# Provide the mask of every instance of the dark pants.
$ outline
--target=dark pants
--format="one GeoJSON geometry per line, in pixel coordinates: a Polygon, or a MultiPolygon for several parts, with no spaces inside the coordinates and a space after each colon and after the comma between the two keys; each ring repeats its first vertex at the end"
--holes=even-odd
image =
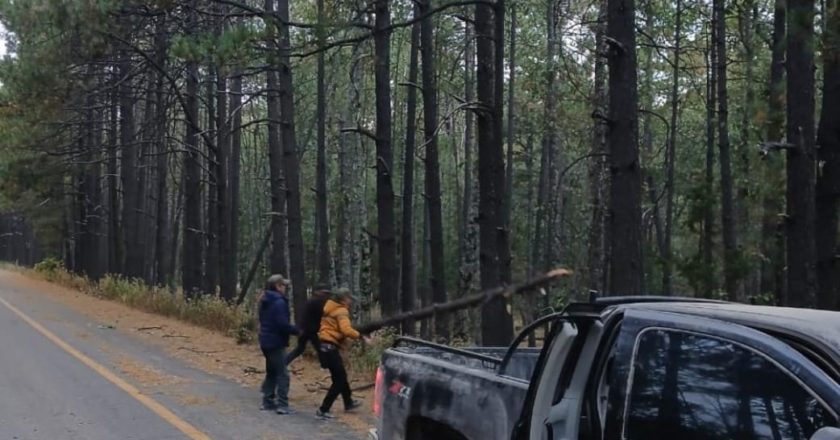
{"type": "Polygon", "coordinates": [[[319,352],[319,358],[323,367],[328,369],[331,375],[332,384],[324,399],[320,409],[323,412],[329,412],[332,405],[340,394],[343,399],[345,408],[349,408],[353,404],[351,388],[348,382],[347,375],[339,350],[334,345],[322,343],[322,348],[319,352]]]}
{"type": "Polygon", "coordinates": [[[286,365],[285,358],[285,347],[269,349],[262,349],[265,359],[265,377],[261,389],[263,396],[263,402],[270,405],[276,403],[277,406],[284,408],[289,406],[288,397],[290,379],[286,365]]]}
{"type": "Polygon", "coordinates": [[[296,348],[287,354],[286,361],[287,365],[292,363],[295,359],[303,354],[306,348],[307,343],[311,343],[317,353],[320,349],[320,341],[318,337],[317,333],[302,333],[298,338],[298,342],[296,348]]]}

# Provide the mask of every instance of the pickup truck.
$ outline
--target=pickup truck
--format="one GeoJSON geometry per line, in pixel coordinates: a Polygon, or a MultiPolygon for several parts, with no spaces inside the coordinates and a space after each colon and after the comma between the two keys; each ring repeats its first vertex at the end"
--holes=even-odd
{"type": "Polygon", "coordinates": [[[564,311],[540,318],[521,331],[510,347],[462,349],[404,337],[384,353],[376,377],[374,408],[378,422],[370,437],[385,440],[620,440],[723,440],[815,440],[840,439],[840,312],[749,305],[667,297],[610,297],[569,305],[564,311]],[[539,328],[544,337],[543,349],[521,348],[522,341],[539,328]]]}

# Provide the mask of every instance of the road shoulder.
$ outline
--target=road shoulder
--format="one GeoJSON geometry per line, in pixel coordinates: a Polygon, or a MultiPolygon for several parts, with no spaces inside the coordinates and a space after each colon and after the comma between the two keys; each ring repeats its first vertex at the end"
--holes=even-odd
{"type": "MultiPolygon", "coordinates": [[[[339,421],[325,423],[314,418],[314,411],[329,382],[327,373],[313,359],[302,359],[294,364],[290,397],[300,414],[281,423],[280,416],[257,411],[258,397],[257,388],[261,380],[262,358],[255,346],[237,344],[232,338],[172,319],[132,309],[117,302],[100,299],[14,272],[0,270],[0,295],[89,356],[107,366],[145,392],[153,394],[187,420],[201,420],[214,425],[215,438],[363,438],[363,434],[372,424],[372,417],[365,411],[355,415],[339,414],[339,421]]],[[[359,396],[369,401],[369,392],[361,392],[359,396]]]]}

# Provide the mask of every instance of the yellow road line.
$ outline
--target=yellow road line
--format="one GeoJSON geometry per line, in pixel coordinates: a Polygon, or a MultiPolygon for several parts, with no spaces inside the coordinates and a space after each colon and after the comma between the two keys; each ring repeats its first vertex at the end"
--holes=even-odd
{"type": "Polygon", "coordinates": [[[210,437],[179,417],[167,408],[152,398],[144,394],[138,389],[113,373],[105,367],[77,350],[2,298],[0,298],[0,303],[7,308],[53,343],[109,381],[127,393],[160,417],[183,433],[191,440],[210,440],[210,437]]]}

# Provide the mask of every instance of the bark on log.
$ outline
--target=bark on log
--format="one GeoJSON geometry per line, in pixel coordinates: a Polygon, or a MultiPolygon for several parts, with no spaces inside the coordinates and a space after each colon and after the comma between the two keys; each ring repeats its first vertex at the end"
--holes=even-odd
{"type": "Polygon", "coordinates": [[[419,320],[450,313],[467,308],[478,306],[490,300],[500,297],[508,298],[513,295],[533,290],[563,277],[570,276],[573,272],[567,269],[558,268],[523,283],[509,286],[503,286],[470,295],[448,302],[435,304],[413,311],[400,314],[363,324],[355,327],[360,333],[368,334],[385,327],[394,326],[408,320],[419,320]]]}

